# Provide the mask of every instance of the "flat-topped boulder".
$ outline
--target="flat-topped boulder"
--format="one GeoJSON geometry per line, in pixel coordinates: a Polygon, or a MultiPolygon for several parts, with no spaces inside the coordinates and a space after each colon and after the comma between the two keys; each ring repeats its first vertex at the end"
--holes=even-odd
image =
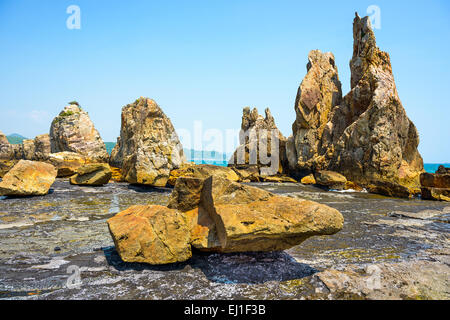
{"type": "Polygon", "coordinates": [[[70,104],[63,109],[60,113],[52,122],[50,129],[51,153],[70,152],[79,154],[89,159],[93,162],[108,162],[109,156],[104,143],[99,133],[96,129],[87,112],[82,109],[78,104],[70,104]]]}
{"type": "Polygon", "coordinates": [[[182,164],[186,162],[182,146],[171,122],[156,102],[150,99],[141,97],[134,102],[122,108],[122,113],[121,132],[118,141],[111,154],[110,165],[122,169],[123,179],[129,183],[156,186],[165,186],[169,178],[171,170],[179,168],[182,164]]]}
{"type": "Polygon", "coordinates": [[[76,174],[70,177],[70,183],[74,185],[96,186],[100,186],[108,183],[112,176],[112,172],[108,164],[102,163],[94,163],[92,164],[88,164],[81,167],[76,170],[76,174]]]}
{"type": "Polygon", "coordinates": [[[197,165],[192,163],[180,165],[180,168],[172,170],[170,173],[170,176],[168,180],[168,184],[174,186],[176,182],[179,177],[191,177],[205,179],[211,176],[219,177],[236,182],[241,180],[234,170],[228,167],[219,166],[206,164],[201,164],[197,165]]]}
{"type": "Polygon", "coordinates": [[[3,179],[0,183],[0,195],[5,196],[37,196],[46,195],[54,182],[57,174],[55,167],[50,164],[42,162],[24,160],[20,160],[17,164],[4,175],[3,179]]]}
{"type": "Polygon", "coordinates": [[[344,190],[346,186],[347,180],[344,176],[336,172],[324,170],[322,170],[314,173],[314,175],[315,181],[317,185],[325,186],[331,189],[342,190],[344,190]]]}

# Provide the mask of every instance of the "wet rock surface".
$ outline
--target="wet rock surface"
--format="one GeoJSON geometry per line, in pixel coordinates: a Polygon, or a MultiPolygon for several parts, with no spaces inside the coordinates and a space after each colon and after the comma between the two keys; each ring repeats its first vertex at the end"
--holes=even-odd
{"type": "Polygon", "coordinates": [[[276,194],[316,201],[337,209],[343,214],[345,221],[343,230],[332,236],[310,238],[298,246],[282,252],[215,254],[193,251],[193,257],[186,262],[160,266],[123,262],[116,251],[105,220],[133,205],[168,204],[171,189],[113,183],[100,187],[74,186],[58,178],[47,196],[22,199],[0,197],[0,298],[5,299],[315,299],[409,298],[413,299],[440,298],[449,299],[449,225],[450,209],[448,203],[443,202],[389,198],[365,193],[324,191],[315,187],[298,184],[259,183],[254,185],[276,194]],[[407,212],[415,217],[409,217],[404,214],[392,215],[392,212],[407,212]],[[377,278],[377,266],[381,271],[381,276],[377,278]]]}

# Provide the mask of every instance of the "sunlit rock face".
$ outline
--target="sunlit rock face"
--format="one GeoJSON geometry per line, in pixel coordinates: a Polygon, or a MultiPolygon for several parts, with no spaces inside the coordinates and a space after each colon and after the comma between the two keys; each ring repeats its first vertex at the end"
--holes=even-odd
{"type": "Polygon", "coordinates": [[[376,45],[375,36],[368,17],[361,18],[356,14],[353,27],[354,46],[352,58],[350,62],[351,76],[351,91],[340,101],[340,86],[337,76],[337,71],[333,65],[330,54],[311,53],[307,75],[299,90],[296,106],[297,118],[294,124],[294,133],[295,157],[291,146],[289,157],[291,166],[299,171],[303,169],[314,170],[331,170],[341,173],[349,180],[372,186],[374,190],[395,195],[395,190],[401,189],[403,195],[417,192],[419,187],[419,176],[423,169],[423,161],[418,151],[419,137],[416,127],[407,116],[398,95],[388,53],[381,51],[376,45]],[[317,54],[320,58],[310,59],[317,54]]]}
{"type": "Polygon", "coordinates": [[[122,112],[121,133],[117,144],[113,150],[111,155],[110,162],[111,166],[122,168],[122,173],[124,180],[130,183],[143,184],[155,186],[165,186],[170,176],[170,171],[179,167],[186,162],[181,143],[170,120],[164,113],[154,100],[141,97],[133,103],[123,107],[122,112]]]}
{"type": "Polygon", "coordinates": [[[257,108],[250,109],[249,107],[244,107],[243,112],[240,136],[240,144],[229,161],[229,166],[239,170],[251,170],[255,168],[259,171],[259,175],[264,176],[270,176],[282,173],[287,167],[286,150],[286,139],[278,129],[269,108],[265,108],[265,117],[259,114],[257,108]]]}
{"type": "Polygon", "coordinates": [[[54,153],[67,152],[71,152],[79,154],[95,162],[108,162],[109,156],[106,150],[106,147],[99,133],[96,129],[87,112],[77,105],[73,104],[65,107],[64,109],[52,122],[50,130],[51,152],[54,153]]]}

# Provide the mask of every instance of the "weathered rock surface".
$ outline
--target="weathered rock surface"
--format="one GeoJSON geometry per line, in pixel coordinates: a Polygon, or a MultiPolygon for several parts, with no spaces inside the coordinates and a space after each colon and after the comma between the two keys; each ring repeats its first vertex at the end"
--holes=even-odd
{"type": "Polygon", "coordinates": [[[55,166],[58,172],[58,177],[68,177],[76,174],[77,170],[81,167],[88,163],[89,163],[89,159],[82,155],[77,153],[71,152],[60,152],[58,153],[53,153],[49,155],[48,162],[55,166]]]}
{"type": "Polygon", "coordinates": [[[409,262],[391,263],[381,263],[369,265],[364,268],[354,265],[349,265],[343,270],[328,269],[313,276],[323,282],[330,293],[330,298],[335,299],[359,299],[382,300],[446,300],[450,298],[448,288],[450,284],[448,275],[450,271],[450,267],[446,264],[434,261],[426,261],[414,260],[409,262]]]}
{"type": "Polygon", "coordinates": [[[206,164],[202,164],[198,165],[194,164],[182,164],[179,169],[175,169],[170,172],[170,176],[168,180],[168,184],[174,186],[176,182],[179,177],[189,177],[200,178],[205,179],[211,176],[219,177],[233,181],[239,181],[240,179],[236,172],[229,167],[225,167],[206,164]]]}
{"type": "Polygon", "coordinates": [[[24,140],[21,146],[21,152],[22,154],[20,158],[21,159],[37,161],[47,161],[51,152],[51,145],[50,138],[49,134],[44,134],[35,137],[35,139],[28,139],[24,140]]]}
{"type": "Polygon", "coordinates": [[[9,144],[9,142],[6,136],[1,130],[0,133],[0,145],[3,144],[9,144]]]}
{"type": "Polygon", "coordinates": [[[299,87],[295,103],[296,119],[293,125],[293,144],[295,149],[291,151],[290,162],[290,167],[301,172],[310,172],[311,170],[324,168],[324,154],[326,146],[322,147],[322,137],[332,109],[341,103],[342,97],[341,84],[339,80],[337,68],[335,64],[335,59],[332,53],[323,53],[318,50],[313,50],[308,54],[307,74],[299,87]]]}
{"type": "Polygon", "coordinates": [[[450,169],[443,166],[440,166],[437,171],[433,174],[424,172],[420,175],[421,191],[421,195],[422,199],[429,200],[433,200],[450,201],[450,169]]]}
{"type": "Polygon", "coordinates": [[[279,173],[283,173],[283,168],[287,168],[286,149],[286,140],[277,127],[268,107],[265,111],[265,117],[258,114],[258,110],[255,108],[251,111],[249,107],[244,107],[243,112],[240,136],[240,144],[229,161],[229,166],[233,167],[237,166],[241,169],[248,167],[258,166],[260,176],[270,176],[279,173]]]}
{"type": "Polygon", "coordinates": [[[277,196],[267,191],[257,188],[240,184],[229,180],[212,176],[206,179],[179,178],[169,202],[169,207],[183,210],[191,221],[191,231],[192,245],[200,250],[219,252],[272,251],[283,250],[299,244],[309,237],[316,235],[327,235],[337,233],[343,227],[343,217],[337,210],[309,201],[277,196]],[[201,197],[197,195],[201,189],[201,197]]]}
{"type": "Polygon", "coordinates": [[[347,180],[344,176],[336,172],[331,171],[321,170],[322,171],[317,171],[314,175],[316,182],[316,184],[323,186],[325,186],[331,189],[341,190],[345,189],[346,186],[347,180]]]}
{"type": "Polygon", "coordinates": [[[11,169],[17,164],[17,161],[15,160],[4,160],[0,159],[0,178],[1,178],[11,169]]]}
{"type": "Polygon", "coordinates": [[[66,106],[62,112],[53,120],[50,129],[51,153],[70,152],[77,153],[89,159],[93,162],[108,162],[109,156],[106,150],[106,147],[99,133],[95,128],[87,112],[86,112],[77,105],[74,104],[66,106]]]}
{"type": "MultiPolygon", "coordinates": [[[[379,50],[368,17],[362,18],[356,16],[353,26],[354,46],[353,56],[350,63],[351,75],[351,90],[341,101],[339,84],[336,69],[330,55],[311,52],[308,73],[299,90],[296,106],[297,119],[293,126],[296,157],[292,155],[293,151],[290,145],[288,157],[292,165],[296,166],[298,171],[308,169],[312,171],[329,170],[341,173],[348,179],[362,185],[383,184],[383,188],[372,189],[393,194],[398,190],[409,189],[409,194],[417,192],[419,185],[419,175],[423,170],[423,161],[417,149],[419,142],[418,132],[412,121],[408,118],[399,98],[392,71],[389,55],[379,50]],[[294,157],[298,161],[292,164],[294,157]]],[[[404,196],[403,191],[399,195],[404,196]]]]}
{"type": "Polygon", "coordinates": [[[151,185],[154,186],[165,186],[169,178],[170,171],[179,167],[186,162],[181,143],[170,120],[153,100],[141,97],[133,103],[123,107],[122,112],[121,133],[117,144],[111,153],[110,165],[121,168],[124,180],[130,183],[151,185]]]}
{"type": "Polygon", "coordinates": [[[300,182],[303,184],[308,185],[312,185],[316,184],[316,180],[315,179],[314,174],[310,174],[302,178],[300,182]]]}
{"type": "Polygon", "coordinates": [[[76,174],[70,178],[70,183],[76,185],[85,185],[100,186],[108,183],[112,176],[112,172],[108,164],[100,163],[95,164],[89,164],[81,167],[77,169],[76,174]]]}
{"type": "Polygon", "coordinates": [[[50,164],[40,162],[24,160],[20,160],[9,172],[4,175],[2,182],[0,182],[0,195],[7,196],[31,196],[46,195],[55,180],[57,173],[56,169],[50,164]]]}
{"type": "Polygon", "coordinates": [[[176,210],[157,205],[141,206],[133,206],[111,218],[107,222],[117,250],[123,261],[128,262],[140,262],[152,264],[165,264],[179,262],[188,260],[192,255],[191,250],[189,225],[185,215],[176,210]]]}

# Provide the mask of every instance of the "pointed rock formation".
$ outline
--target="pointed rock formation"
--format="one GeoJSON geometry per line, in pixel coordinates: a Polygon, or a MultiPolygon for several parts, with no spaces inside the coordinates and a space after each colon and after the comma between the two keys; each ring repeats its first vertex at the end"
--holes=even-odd
{"type": "Polygon", "coordinates": [[[63,111],[53,120],[50,130],[51,150],[52,153],[67,152],[74,152],[86,157],[96,162],[108,162],[109,156],[106,150],[106,147],[88,114],[77,105],[76,104],[72,104],[65,107],[63,111]]]}
{"type": "Polygon", "coordinates": [[[240,136],[240,144],[229,161],[229,166],[238,169],[244,170],[255,167],[258,168],[260,175],[265,176],[275,175],[283,172],[283,168],[287,167],[286,152],[286,140],[277,127],[268,107],[265,111],[265,117],[258,114],[258,110],[254,107],[251,111],[249,107],[244,107],[243,112],[240,136]]]}
{"type": "Polygon", "coordinates": [[[298,90],[295,104],[296,120],[293,125],[293,146],[296,148],[292,150],[291,145],[289,160],[290,167],[307,173],[311,170],[324,165],[324,149],[322,146],[322,137],[330,115],[333,108],[341,103],[342,97],[341,84],[339,80],[337,67],[335,65],[335,59],[332,53],[323,53],[318,50],[314,50],[309,53],[307,68],[308,71],[298,90]]]}
{"type": "Polygon", "coordinates": [[[340,101],[340,89],[338,84],[337,71],[331,62],[327,65],[323,54],[320,59],[311,59],[304,85],[302,84],[296,106],[297,118],[294,128],[294,141],[288,144],[290,164],[296,166],[298,171],[305,168],[312,170],[331,170],[343,174],[348,180],[371,186],[371,190],[392,195],[398,190],[400,196],[417,192],[419,185],[419,176],[423,169],[423,161],[417,149],[419,142],[418,130],[407,116],[399,98],[392,71],[389,55],[378,49],[368,16],[362,19],[356,14],[353,26],[354,47],[352,59],[350,63],[351,73],[351,91],[340,101]],[[314,127],[313,132],[298,130],[309,126],[314,127]],[[297,155],[293,156],[292,144],[294,144],[297,155]],[[321,72],[323,65],[328,72],[321,72]],[[293,158],[297,158],[297,163],[292,163],[293,158]],[[322,67],[314,67],[315,64],[322,67]]]}
{"type": "Polygon", "coordinates": [[[180,141],[170,120],[153,100],[141,97],[133,103],[123,107],[122,112],[121,133],[117,144],[111,154],[110,165],[114,167],[122,168],[122,174],[125,180],[130,183],[144,184],[155,186],[165,186],[169,178],[170,171],[177,168],[186,161],[180,141]]]}

